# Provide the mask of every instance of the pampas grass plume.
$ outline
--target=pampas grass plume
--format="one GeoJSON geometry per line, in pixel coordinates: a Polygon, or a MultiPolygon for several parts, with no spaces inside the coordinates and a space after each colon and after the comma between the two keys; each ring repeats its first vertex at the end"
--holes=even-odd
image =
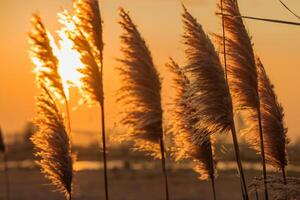
{"type": "Polygon", "coordinates": [[[73,168],[73,164],[74,160],[73,156],[71,152],[71,145],[69,137],[69,133],[67,133],[62,115],[57,106],[53,98],[46,87],[43,85],[41,85],[41,93],[37,99],[37,109],[38,115],[34,122],[37,127],[37,132],[35,132],[31,139],[35,147],[36,152],[35,154],[38,160],[37,162],[45,176],[47,178],[51,181],[53,185],[57,187],[58,190],[64,193],[67,199],[71,199],[72,190],[73,168]]]}

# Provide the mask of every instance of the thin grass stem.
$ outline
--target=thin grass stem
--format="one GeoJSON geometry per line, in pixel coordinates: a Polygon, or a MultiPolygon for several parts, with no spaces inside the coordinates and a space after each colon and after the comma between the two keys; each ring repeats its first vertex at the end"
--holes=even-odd
{"type": "Polygon", "coordinates": [[[216,195],[215,182],[215,178],[214,175],[211,179],[211,183],[213,195],[213,200],[216,200],[216,195]]]}
{"type": "Polygon", "coordinates": [[[101,110],[101,118],[102,136],[102,154],[103,158],[104,176],[105,194],[105,199],[107,200],[109,199],[108,188],[108,183],[107,166],[107,158],[106,143],[106,139],[105,122],[105,113],[104,106],[104,102],[103,100],[100,104],[101,110]]]}
{"type": "Polygon", "coordinates": [[[266,162],[264,148],[264,140],[263,136],[262,121],[261,115],[260,104],[257,108],[258,120],[259,125],[259,129],[260,143],[261,155],[263,170],[264,186],[265,199],[268,200],[269,198],[267,186],[267,179],[266,162]]]}
{"type": "Polygon", "coordinates": [[[246,182],[243,170],[242,163],[240,157],[240,153],[238,141],[236,133],[236,131],[235,126],[233,121],[231,129],[235,152],[236,160],[238,167],[239,175],[241,179],[241,183],[244,190],[241,191],[245,194],[243,194],[245,200],[247,200],[249,199],[248,194],[246,182]]]}
{"type": "MultiPolygon", "coordinates": [[[[246,183],[243,171],[242,164],[240,159],[240,155],[238,142],[236,134],[235,124],[234,123],[234,119],[232,120],[231,129],[232,137],[234,145],[236,160],[238,167],[239,174],[241,179],[242,189],[243,198],[247,200],[248,200],[248,195],[246,183]]],[[[222,22],[223,42],[224,58],[225,73],[225,77],[226,83],[229,89],[228,79],[227,66],[226,45],[226,39],[225,26],[223,10],[223,0],[221,0],[221,4],[222,22]]],[[[230,94],[230,91],[229,92],[230,94]]]]}
{"type": "Polygon", "coordinates": [[[287,182],[285,169],[284,166],[282,169],[283,181],[286,186],[287,184],[287,182]]]}
{"type": "Polygon", "coordinates": [[[160,143],[161,157],[162,170],[164,179],[164,183],[165,189],[166,200],[169,200],[169,192],[168,179],[166,169],[165,154],[165,150],[163,137],[162,136],[159,142],[160,143]]]}

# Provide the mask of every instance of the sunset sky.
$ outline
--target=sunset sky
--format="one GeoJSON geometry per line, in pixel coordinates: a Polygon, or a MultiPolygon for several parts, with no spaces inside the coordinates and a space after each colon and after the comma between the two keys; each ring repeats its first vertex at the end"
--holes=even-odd
{"type": "MultiPolygon", "coordinates": [[[[25,124],[35,116],[35,97],[37,93],[32,66],[28,54],[28,47],[27,34],[31,28],[30,22],[32,13],[38,12],[51,33],[55,35],[60,26],[57,21],[57,13],[64,8],[71,10],[71,0],[0,0],[0,124],[7,135],[22,130],[25,124]]],[[[120,50],[120,39],[121,27],[117,24],[118,18],[118,8],[121,6],[128,10],[151,49],[154,60],[163,79],[163,98],[168,101],[170,82],[164,66],[170,56],[182,64],[184,63],[184,49],[181,38],[183,32],[181,20],[181,0],[99,0],[104,23],[104,40],[105,44],[104,57],[104,77],[107,119],[108,127],[112,128],[117,127],[117,114],[120,109],[115,101],[116,90],[120,86],[115,68],[120,65],[115,59],[121,57],[120,50]]],[[[254,47],[256,52],[261,58],[272,81],[280,101],[284,107],[286,115],[286,124],[289,129],[289,136],[293,139],[300,138],[300,27],[253,21],[246,21],[247,26],[253,38],[254,47]]],[[[298,20],[284,9],[278,0],[239,0],[241,12],[245,15],[273,18],[294,21],[298,20]]],[[[216,8],[216,0],[182,0],[188,9],[198,20],[203,26],[207,33],[220,33],[221,28],[219,19],[214,15],[216,8]]],[[[83,106],[72,110],[72,126],[75,131],[89,131],[100,130],[99,108],[87,108],[83,106]]],[[[287,4],[300,14],[300,0],[284,0],[287,4]]],[[[78,93],[71,92],[71,103],[74,107],[78,99],[78,93]]]]}

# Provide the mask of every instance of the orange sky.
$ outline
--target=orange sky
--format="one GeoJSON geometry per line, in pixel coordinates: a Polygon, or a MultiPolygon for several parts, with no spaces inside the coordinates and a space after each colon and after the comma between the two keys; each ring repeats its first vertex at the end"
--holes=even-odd
{"type": "MultiPolygon", "coordinates": [[[[26,122],[34,117],[35,110],[34,99],[36,92],[32,70],[32,66],[28,57],[27,33],[30,29],[30,19],[33,12],[39,11],[46,25],[53,35],[59,27],[56,14],[63,8],[71,8],[71,0],[0,0],[0,7],[0,124],[6,133],[11,133],[22,130],[26,122]]],[[[181,42],[182,26],[180,16],[182,10],[180,0],[101,0],[101,6],[104,23],[105,55],[105,86],[107,121],[109,127],[114,127],[117,120],[118,106],[114,101],[114,97],[119,84],[115,68],[119,65],[114,59],[121,56],[119,50],[120,46],[119,42],[120,28],[117,22],[118,18],[117,11],[118,7],[122,6],[130,11],[132,17],[150,46],[155,62],[164,79],[164,92],[169,86],[168,76],[165,71],[164,64],[170,55],[182,64],[184,60],[183,53],[183,46],[181,42]]],[[[253,36],[256,53],[260,55],[271,78],[276,88],[277,93],[286,111],[286,120],[290,135],[293,139],[300,136],[300,80],[299,76],[300,70],[300,28],[291,26],[271,24],[254,21],[247,21],[247,26],[253,36]]],[[[284,9],[277,0],[240,0],[240,7],[243,14],[261,17],[279,18],[294,21],[298,20],[284,9]]],[[[216,0],[183,0],[187,7],[209,33],[214,32],[220,32],[220,21],[214,16],[216,0]]],[[[88,131],[99,130],[99,112],[97,108],[80,107],[72,112],[72,125],[74,130],[84,130],[88,131]]],[[[296,12],[300,14],[300,1],[294,0],[285,0],[287,4],[294,8],[296,12]]],[[[74,100],[77,93],[72,93],[74,100]]],[[[75,105],[75,99],[71,104],[75,105]]]]}

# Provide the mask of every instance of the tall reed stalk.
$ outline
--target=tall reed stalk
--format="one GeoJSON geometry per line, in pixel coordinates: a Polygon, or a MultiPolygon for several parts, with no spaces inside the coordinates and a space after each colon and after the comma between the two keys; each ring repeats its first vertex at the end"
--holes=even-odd
{"type": "MultiPolygon", "coordinates": [[[[231,129],[232,137],[234,145],[236,160],[236,161],[238,165],[238,169],[239,175],[241,179],[241,189],[243,197],[243,199],[247,199],[249,198],[248,195],[246,182],[240,157],[239,152],[239,145],[238,143],[234,119],[233,122],[231,125],[231,129]]],[[[225,78],[228,89],[230,86],[228,80],[228,70],[227,65],[226,46],[226,37],[225,24],[224,15],[223,0],[221,0],[220,5],[222,17],[222,27],[223,51],[224,59],[223,57],[225,72],[225,78]]],[[[235,0],[236,7],[238,7],[238,2],[239,1],[235,0]]],[[[231,97],[232,95],[230,89],[229,88],[230,96],[231,97]]]]}
{"type": "Polygon", "coordinates": [[[9,172],[7,156],[7,153],[5,144],[3,135],[1,127],[0,128],[0,151],[3,155],[3,160],[4,168],[5,178],[6,194],[6,199],[9,200],[10,200],[10,189],[9,172]]]}
{"type": "Polygon", "coordinates": [[[67,27],[66,33],[71,40],[73,41],[74,47],[80,54],[82,65],[78,70],[82,76],[81,78],[80,89],[84,100],[91,104],[100,104],[101,120],[101,130],[103,165],[104,171],[105,199],[108,200],[109,198],[108,184],[106,138],[104,96],[103,79],[103,50],[104,46],[102,32],[102,20],[100,12],[98,0],[73,0],[74,16],[71,16],[67,13],[60,14],[60,21],[67,27]]]}
{"type": "Polygon", "coordinates": [[[120,141],[125,140],[133,142],[135,149],[150,153],[153,157],[161,159],[162,168],[165,190],[165,199],[169,199],[169,193],[167,176],[165,158],[165,152],[163,124],[163,112],[161,102],[161,85],[159,75],[153,62],[151,54],[146,43],[140,34],[136,26],[132,21],[128,13],[121,8],[120,13],[121,20],[119,22],[123,30],[123,34],[121,36],[123,58],[119,60],[122,66],[118,68],[121,76],[122,86],[119,91],[118,102],[122,104],[124,111],[121,123],[129,129],[124,135],[117,136],[120,141]]]}
{"type": "Polygon", "coordinates": [[[162,171],[164,179],[165,190],[166,200],[169,200],[169,191],[168,180],[166,166],[165,149],[164,140],[164,136],[162,136],[159,140],[161,159],[161,163],[162,171]]]}
{"type": "MultiPolygon", "coordinates": [[[[105,119],[104,91],[103,85],[103,50],[104,46],[103,37],[103,33],[102,20],[98,0],[75,0],[73,4],[75,12],[75,17],[77,17],[78,21],[77,25],[87,39],[92,50],[92,53],[97,64],[97,69],[95,68],[93,72],[92,77],[88,77],[86,73],[90,70],[84,71],[83,69],[82,73],[91,80],[99,80],[95,83],[100,85],[99,91],[100,90],[101,97],[98,101],[100,105],[101,111],[102,143],[104,170],[105,197],[106,200],[110,199],[109,198],[108,186],[107,163],[106,136],[105,119]],[[94,76],[97,76],[100,75],[100,80],[95,78],[94,76]]],[[[94,86],[91,84],[88,87],[90,88],[94,86]]],[[[85,84],[90,84],[86,80],[85,84]]]]}
{"type": "MultiPolygon", "coordinates": [[[[263,134],[265,139],[264,142],[266,159],[270,164],[281,172],[283,178],[283,182],[286,183],[286,179],[285,168],[288,163],[286,149],[286,147],[289,141],[287,137],[287,129],[284,123],[284,113],[283,108],[278,101],[277,97],[274,90],[274,87],[268,77],[264,67],[260,59],[257,57],[257,65],[259,89],[260,101],[260,105],[263,134]]],[[[251,113],[251,116],[249,122],[250,127],[245,132],[250,144],[256,151],[260,152],[258,136],[257,132],[259,128],[257,124],[257,118],[255,113],[251,113]]]]}
{"type": "Polygon", "coordinates": [[[187,47],[185,51],[186,53],[187,62],[185,69],[189,76],[191,81],[192,93],[191,101],[197,105],[197,110],[194,114],[190,114],[191,120],[199,114],[200,120],[198,124],[197,124],[202,132],[202,138],[206,139],[209,135],[219,133],[231,131],[235,150],[236,159],[241,179],[242,192],[245,193],[244,198],[248,200],[247,188],[242,166],[237,136],[234,122],[233,111],[233,104],[229,88],[225,74],[218,56],[213,45],[208,37],[203,30],[200,24],[186,10],[183,16],[185,27],[184,41],[187,47]]]}
{"type": "MultiPolygon", "coordinates": [[[[231,95],[233,97],[234,107],[236,111],[247,109],[250,112],[255,112],[259,129],[257,130],[259,134],[260,144],[259,143],[262,162],[265,187],[265,199],[268,200],[267,180],[267,176],[264,141],[261,120],[261,116],[260,103],[258,91],[258,84],[256,67],[255,58],[252,45],[251,40],[241,18],[232,18],[225,15],[241,16],[238,8],[237,1],[233,0],[222,0],[218,6],[221,11],[223,32],[222,41],[224,49],[224,62],[226,74],[227,83],[230,89],[231,95]]],[[[245,190],[245,196],[248,200],[247,188],[242,174],[241,173],[245,190]]]]}
{"type": "Polygon", "coordinates": [[[172,132],[174,136],[174,156],[176,161],[186,159],[190,159],[194,161],[195,165],[194,170],[198,173],[201,180],[206,180],[210,179],[212,188],[213,199],[216,199],[215,183],[216,171],[214,157],[214,153],[213,142],[210,135],[204,143],[202,139],[203,130],[198,128],[197,123],[201,120],[201,116],[197,115],[192,121],[188,115],[197,111],[197,105],[192,103],[190,98],[191,89],[190,82],[186,76],[182,68],[177,65],[171,58],[170,61],[167,65],[167,67],[172,74],[173,78],[173,86],[176,92],[176,96],[174,99],[174,105],[172,111],[172,125],[172,132]]]}
{"type": "Polygon", "coordinates": [[[231,131],[233,139],[237,162],[240,174],[242,175],[242,192],[247,190],[243,173],[242,164],[240,160],[238,143],[233,118],[233,107],[229,89],[225,77],[224,71],[219,58],[211,41],[195,18],[190,15],[184,7],[183,21],[185,28],[185,33],[183,36],[184,42],[187,47],[185,51],[187,63],[184,69],[191,81],[191,101],[197,105],[197,111],[189,115],[192,121],[198,114],[200,119],[197,125],[202,132],[201,137],[204,143],[210,135],[225,132],[231,131]]]}
{"type": "MultiPolygon", "coordinates": [[[[240,157],[239,152],[239,146],[237,138],[235,126],[235,122],[233,120],[233,122],[231,125],[231,129],[232,137],[234,145],[236,160],[236,161],[238,165],[238,169],[239,175],[241,179],[241,189],[243,197],[245,200],[249,199],[248,195],[246,182],[240,157]]],[[[227,62],[226,49],[226,37],[225,26],[223,6],[223,0],[221,0],[221,4],[222,22],[222,26],[223,44],[224,62],[225,73],[225,77],[226,83],[229,89],[228,76],[227,62]]],[[[237,6],[237,2],[236,0],[236,4],[237,6]]]]}

